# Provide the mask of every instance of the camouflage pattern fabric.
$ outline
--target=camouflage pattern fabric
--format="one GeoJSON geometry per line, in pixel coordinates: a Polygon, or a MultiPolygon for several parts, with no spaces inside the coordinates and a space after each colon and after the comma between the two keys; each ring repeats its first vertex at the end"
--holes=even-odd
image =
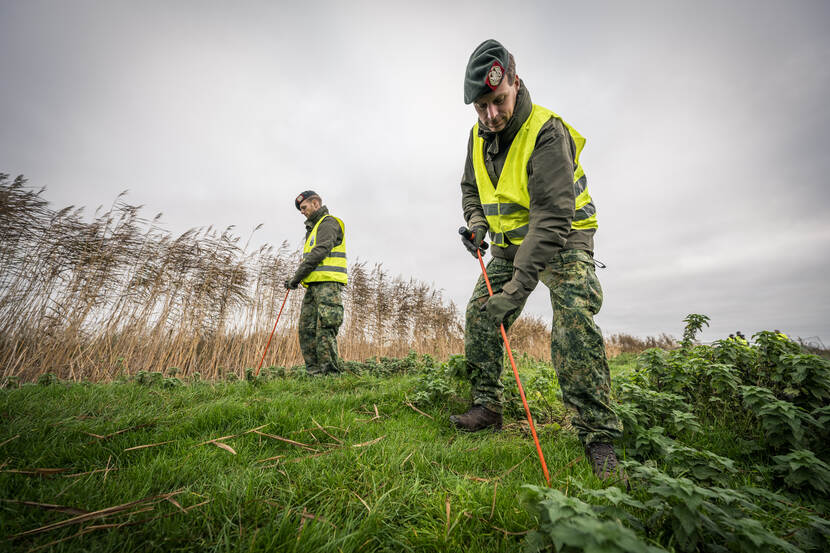
{"type": "MultiPolygon", "coordinates": [[[[599,312],[602,302],[602,290],[596,275],[592,256],[584,250],[561,250],[539,275],[541,281],[549,288],[553,314],[553,326],[551,334],[551,357],[563,395],[564,404],[576,410],[572,423],[584,445],[599,442],[613,442],[621,437],[622,429],[621,423],[609,406],[610,384],[610,373],[606,357],[603,337],[592,317],[599,312]]],[[[466,310],[465,350],[468,374],[472,387],[473,404],[482,406],[501,413],[503,388],[500,379],[503,368],[503,344],[500,331],[480,308],[489,296],[483,276],[480,276],[466,310]]],[[[486,267],[494,293],[498,293],[513,276],[513,264],[506,259],[492,258],[486,267]]],[[[504,321],[506,330],[518,318],[524,304],[504,321]]]]}
{"type": "Polygon", "coordinates": [[[343,285],[335,282],[318,282],[308,284],[303,301],[298,326],[299,341],[307,372],[311,374],[324,374],[339,373],[341,369],[341,362],[338,355],[336,337],[343,320],[343,307],[341,296],[343,285]]]}

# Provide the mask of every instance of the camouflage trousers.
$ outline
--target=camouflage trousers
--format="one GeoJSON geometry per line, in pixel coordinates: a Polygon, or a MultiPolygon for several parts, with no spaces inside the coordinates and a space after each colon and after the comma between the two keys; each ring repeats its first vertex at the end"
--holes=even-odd
{"type": "MultiPolygon", "coordinates": [[[[609,406],[610,378],[603,337],[592,317],[599,312],[602,302],[602,290],[596,275],[592,256],[584,250],[563,250],[540,273],[540,280],[549,288],[553,314],[551,338],[551,357],[566,406],[577,410],[572,422],[583,444],[598,442],[613,442],[621,436],[622,424],[609,406]]],[[[482,406],[501,413],[503,388],[500,379],[503,368],[503,343],[500,331],[479,308],[489,296],[484,279],[480,276],[466,310],[465,349],[467,372],[471,382],[473,404],[482,406]]],[[[493,257],[486,268],[494,293],[500,292],[503,286],[513,278],[513,262],[493,257]]],[[[506,330],[517,319],[524,305],[504,321],[506,330]]]]}
{"type": "Polygon", "coordinates": [[[322,374],[339,373],[341,369],[341,362],[338,355],[336,336],[343,321],[343,315],[344,311],[341,298],[343,285],[335,282],[317,282],[310,283],[305,293],[300,314],[298,326],[299,341],[307,372],[311,374],[322,374]]]}

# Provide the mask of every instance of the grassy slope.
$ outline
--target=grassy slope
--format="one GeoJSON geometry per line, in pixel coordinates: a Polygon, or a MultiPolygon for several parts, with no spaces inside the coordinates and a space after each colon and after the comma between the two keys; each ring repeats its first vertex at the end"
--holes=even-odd
{"type": "MultiPolygon", "coordinates": [[[[347,551],[520,550],[522,533],[535,523],[516,498],[521,484],[544,482],[530,437],[516,422],[500,434],[465,435],[451,429],[446,419],[451,409],[429,411],[430,420],[405,404],[416,377],[404,375],[382,378],[349,375],[339,378],[285,378],[254,387],[246,382],[190,385],[171,389],[132,383],[31,386],[0,392],[0,443],[12,439],[0,448],[0,498],[81,508],[91,511],[180,490],[174,498],[186,513],[171,501],[156,502],[150,512],[120,515],[5,542],[6,537],[73,516],[9,501],[0,502],[0,538],[3,546],[22,551],[65,538],[53,550],[136,551],[160,546],[167,550],[306,551],[347,551]],[[304,443],[323,455],[251,432],[225,441],[238,455],[202,442],[262,426],[261,431],[304,443]],[[67,471],[54,476],[33,476],[7,471],[59,467],[67,471]],[[93,524],[133,522],[120,528],[94,528],[79,537],[76,532],[93,524]],[[103,440],[85,433],[103,435],[149,423],[103,440]],[[71,477],[65,476],[110,467],[118,470],[71,477]],[[130,451],[125,448],[167,441],[172,443],[130,451]],[[269,462],[257,461],[281,455],[285,457],[269,462]],[[380,417],[371,421],[376,405],[380,417]]],[[[538,429],[550,472],[560,482],[570,475],[593,487],[600,487],[585,461],[572,463],[583,454],[575,435],[554,425],[538,429]]],[[[621,357],[617,370],[628,370],[627,359],[621,357]]]]}

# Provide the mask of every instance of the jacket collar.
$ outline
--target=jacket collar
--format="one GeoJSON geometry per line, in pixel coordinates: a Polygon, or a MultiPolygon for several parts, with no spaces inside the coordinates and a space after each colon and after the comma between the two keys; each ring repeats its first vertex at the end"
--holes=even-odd
{"type": "Polygon", "coordinates": [[[504,144],[509,147],[517,133],[529,116],[532,110],[532,104],[529,92],[520,78],[520,86],[517,96],[514,112],[505,129],[499,132],[494,132],[487,130],[479,121],[478,134],[487,144],[487,156],[491,158],[500,152],[500,144],[504,144]]]}
{"type": "Polygon", "coordinates": [[[307,230],[311,231],[313,228],[321,218],[329,213],[329,212],[326,206],[321,206],[318,210],[312,213],[310,217],[306,219],[305,224],[307,230]]]}

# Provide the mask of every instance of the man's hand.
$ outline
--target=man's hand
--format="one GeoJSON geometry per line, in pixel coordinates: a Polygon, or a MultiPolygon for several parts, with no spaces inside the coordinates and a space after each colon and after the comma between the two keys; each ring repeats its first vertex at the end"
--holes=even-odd
{"type": "Polygon", "coordinates": [[[510,316],[519,306],[513,300],[503,293],[497,293],[490,297],[480,308],[493,323],[497,326],[503,324],[504,320],[510,316]]]}
{"type": "Polygon", "coordinates": [[[294,278],[290,279],[286,279],[284,282],[284,285],[286,289],[297,289],[299,285],[299,281],[294,278]]]}
{"type": "Polygon", "coordinates": [[[486,251],[488,244],[483,241],[486,235],[486,228],[482,226],[477,226],[470,230],[463,227],[459,229],[459,234],[461,234],[461,241],[464,246],[474,257],[478,258],[478,250],[486,251]]]}

